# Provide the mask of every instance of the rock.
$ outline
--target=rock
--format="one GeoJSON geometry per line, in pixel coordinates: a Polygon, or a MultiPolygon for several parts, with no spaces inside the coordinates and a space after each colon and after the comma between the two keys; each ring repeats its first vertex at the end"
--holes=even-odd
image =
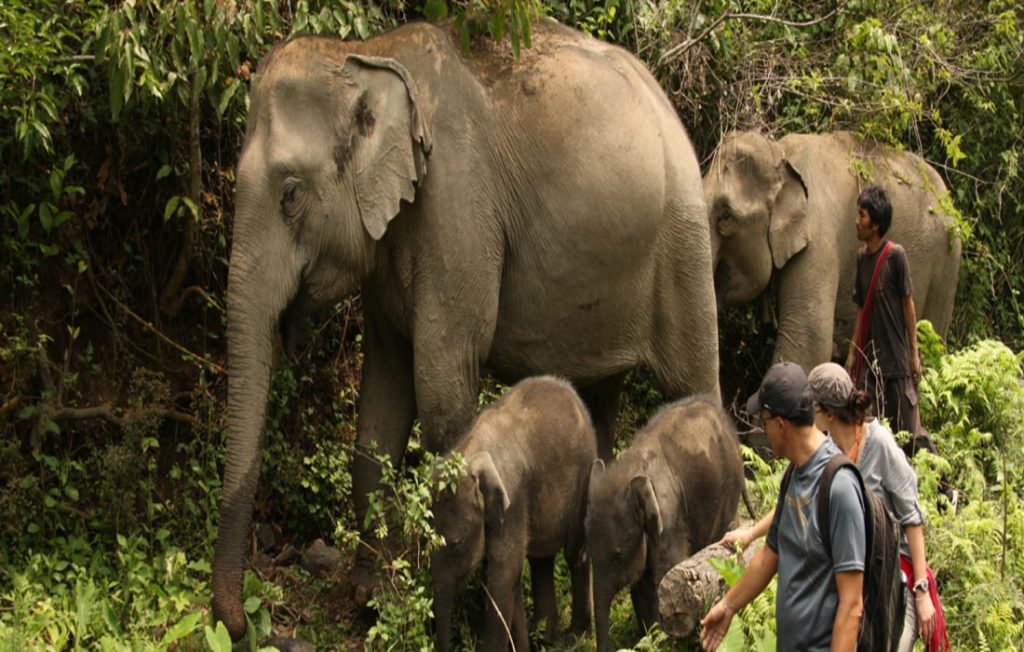
{"type": "Polygon", "coordinates": [[[303,568],[313,575],[324,573],[332,569],[336,564],[340,562],[342,555],[339,551],[326,545],[322,539],[317,539],[306,551],[303,555],[300,563],[303,568]]]}

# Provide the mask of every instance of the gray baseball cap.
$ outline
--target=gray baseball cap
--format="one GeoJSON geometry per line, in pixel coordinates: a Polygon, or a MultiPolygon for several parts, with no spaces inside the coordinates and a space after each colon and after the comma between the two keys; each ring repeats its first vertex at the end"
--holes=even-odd
{"type": "Polygon", "coordinates": [[[746,409],[747,415],[756,416],[765,409],[772,414],[791,420],[799,418],[809,420],[813,418],[813,399],[806,375],[801,366],[791,362],[781,362],[772,366],[765,375],[759,390],[747,400],[746,409]]]}
{"type": "Polygon", "coordinates": [[[854,391],[854,385],[847,371],[841,366],[832,362],[826,362],[815,367],[808,376],[808,380],[814,400],[818,403],[827,407],[836,408],[843,408],[847,406],[851,395],[854,391]]]}

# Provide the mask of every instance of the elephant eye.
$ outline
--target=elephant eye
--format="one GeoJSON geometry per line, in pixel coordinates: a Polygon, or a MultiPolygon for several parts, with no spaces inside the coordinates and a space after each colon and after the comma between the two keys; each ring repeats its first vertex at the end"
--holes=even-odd
{"type": "Polygon", "coordinates": [[[282,196],[280,204],[283,214],[287,217],[294,217],[296,212],[296,201],[300,180],[290,177],[285,180],[283,187],[282,196]]]}
{"type": "Polygon", "coordinates": [[[716,228],[720,236],[729,236],[736,232],[738,224],[734,215],[729,210],[724,210],[719,213],[716,222],[716,228]]]}

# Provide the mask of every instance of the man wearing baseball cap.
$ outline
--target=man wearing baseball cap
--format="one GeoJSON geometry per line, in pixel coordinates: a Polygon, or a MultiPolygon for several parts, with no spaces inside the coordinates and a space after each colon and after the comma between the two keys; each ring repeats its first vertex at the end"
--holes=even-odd
{"type": "Polygon", "coordinates": [[[834,477],[830,494],[830,529],[832,558],[825,551],[815,517],[815,498],[820,477],[829,459],[842,451],[814,425],[814,403],[805,372],[795,363],[777,363],[768,370],[758,391],[747,401],[747,414],[760,419],[775,456],[788,459],[794,468],[786,494],[779,497],[765,545],[756,554],[736,585],[703,618],[701,640],[705,650],[715,650],[724,637],[734,614],[755,598],[778,572],[776,607],[777,650],[855,650],[863,611],[862,592],[865,558],[864,499],[855,476],[847,469],[840,469],[834,477]]]}

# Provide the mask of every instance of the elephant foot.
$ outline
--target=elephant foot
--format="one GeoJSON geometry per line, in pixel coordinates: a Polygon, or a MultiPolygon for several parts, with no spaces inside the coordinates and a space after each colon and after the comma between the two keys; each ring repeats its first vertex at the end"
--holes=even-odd
{"type": "Polygon", "coordinates": [[[351,578],[354,604],[359,607],[366,607],[369,601],[378,595],[380,590],[380,579],[374,558],[370,554],[359,551],[351,569],[351,578]]]}

